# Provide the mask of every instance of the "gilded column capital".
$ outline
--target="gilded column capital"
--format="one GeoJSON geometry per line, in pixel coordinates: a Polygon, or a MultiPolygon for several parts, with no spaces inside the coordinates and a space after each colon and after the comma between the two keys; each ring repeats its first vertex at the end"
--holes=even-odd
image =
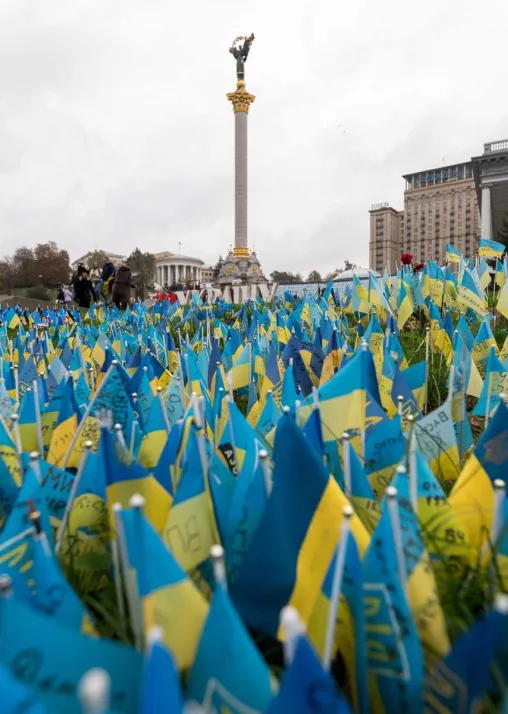
{"type": "Polygon", "coordinates": [[[233,92],[227,94],[228,100],[232,102],[234,113],[243,112],[248,113],[250,105],[255,101],[255,96],[246,91],[246,84],[244,80],[238,80],[237,85],[237,89],[233,92]]]}

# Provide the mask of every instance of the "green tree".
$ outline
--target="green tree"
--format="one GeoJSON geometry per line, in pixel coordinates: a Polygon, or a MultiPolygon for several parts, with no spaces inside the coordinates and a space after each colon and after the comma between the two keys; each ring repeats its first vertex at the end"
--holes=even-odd
{"type": "Polygon", "coordinates": [[[12,259],[13,273],[13,287],[31,287],[38,283],[38,270],[35,264],[35,257],[33,252],[30,248],[22,247],[15,251],[12,259]]]}
{"type": "Polygon", "coordinates": [[[133,281],[137,288],[143,299],[145,296],[145,288],[153,284],[154,273],[155,269],[155,259],[152,253],[146,252],[141,252],[137,247],[128,258],[126,262],[130,268],[133,276],[133,281]]]}
{"type": "Polygon", "coordinates": [[[270,276],[272,281],[284,285],[294,284],[299,282],[303,282],[301,275],[286,271],[273,271],[270,276]]]}
{"type": "Polygon", "coordinates": [[[55,288],[59,285],[68,281],[71,270],[70,265],[68,252],[64,250],[60,250],[55,242],[50,241],[43,244],[38,244],[33,251],[38,281],[37,282],[47,287],[55,288]]]}
{"type": "Polygon", "coordinates": [[[307,280],[308,283],[318,283],[322,282],[322,278],[318,270],[312,270],[309,274],[307,280]]]}
{"type": "Polygon", "coordinates": [[[105,251],[99,250],[93,250],[89,255],[87,259],[87,266],[90,270],[95,262],[101,268],[104,262],[106,255],[105,251]]]}
{"type": "Polygon", "coordinates": [[[0,288],[4,290],[9,289],[13,287],[14,270],[13,261],[8,257],[6,257],[2,260],[0,260],[0,288]]]}
{"type": "Polygon", "coordinates": [[[218,278],[223,262],[224,262],[222,256],[219,256],[219,257],[213,271],[213,278],[214,280],[218,278]]]}
{"type": "Polygon", "coordinates": [[[501,227],[497,234],[498,240],[502,243],[508,248],[508,210],[504,214],[501,227]]]}

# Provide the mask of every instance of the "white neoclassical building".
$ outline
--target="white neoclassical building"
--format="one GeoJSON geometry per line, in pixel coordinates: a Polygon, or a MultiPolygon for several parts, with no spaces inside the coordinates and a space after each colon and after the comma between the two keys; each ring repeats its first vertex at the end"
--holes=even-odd
{"type": "Polygon", "coordinates": [[[168,251],[154,254],[155,262],[155,271],[154,282],[162,287],[179,284],[186,285],[188,282],[201,284],[202,278],[201,272],[204,261],[197,258],[172,253],[168,251]]]}

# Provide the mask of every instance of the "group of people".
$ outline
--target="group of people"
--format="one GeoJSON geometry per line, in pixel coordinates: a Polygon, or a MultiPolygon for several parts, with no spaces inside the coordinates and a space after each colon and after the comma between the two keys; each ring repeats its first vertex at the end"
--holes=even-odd
{"type": "Polygon", "coordinates": [[[83,264],[78,265],[77,270],[73,276],[70,286],[62,286],[57,297],[58,301],[64,303],[75,301],[80,308],[88,309],[93,301],[97,302],[103,298],[107,302],[111,302],[121,309],[125,309],[131,300],[131,288],[135,286],[131,285],[131,271],[128,266],[122,265],[116,268],[109,257],[105,257],[102,269],[99,268],[98,263],[94,263],[91,269],[83,264]]]}

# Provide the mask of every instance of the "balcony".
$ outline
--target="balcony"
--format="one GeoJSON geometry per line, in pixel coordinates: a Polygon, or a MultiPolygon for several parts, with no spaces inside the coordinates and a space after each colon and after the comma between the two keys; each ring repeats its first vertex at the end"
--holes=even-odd
{"type": "Polygon", "coordinates": [[[485,143],[484,146],[484,154],[489,153],[508,150],[508,139],[503,140],[485,143]]]}

